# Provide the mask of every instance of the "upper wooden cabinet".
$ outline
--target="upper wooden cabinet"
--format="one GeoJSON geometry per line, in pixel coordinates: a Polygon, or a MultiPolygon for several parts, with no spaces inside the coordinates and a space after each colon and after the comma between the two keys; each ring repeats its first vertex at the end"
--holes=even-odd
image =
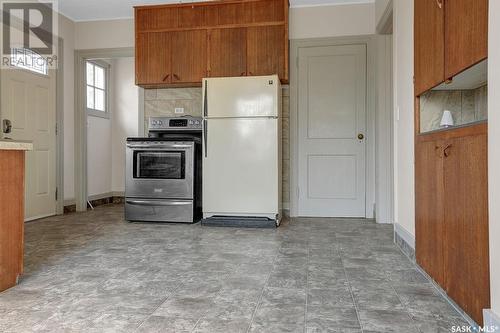
{"type": "Polygon", "coordinates": [[[243,76],[247,74],[247,28],[233,28],[231,29],[215,29],[210,32],[209,45],[209,76],[212,77],[239,76],[243,76]]]}
{"type": "Polygon", "coordinates": [[[247,71],[248,75],[254,76],[274,74],[278,74],[279,77],[288,79],[287,73],[288,71],[288,66],[287,59],[285,55],[285,46],[283,42],[286,33],[284,26],[263,26],[261,27],[249,27],[247,33],[247,48],[248,52],[247,71]]]}
{"type": "Polygon", "coordinates": [[[202,78],[207,76],[207,30],[188,30],[186,31],[179,31],[172,34],[171,52],[172,72],[171,83],[176,84],[185,84],[201,82],[202,78]]]}
{"type": "Polygon", "coordinates": [[[467,68],[487,58],[488,48],[488,0],[447,0],[445,3],[445,40],[446,50],[445,79],[450,78],[467,68]]]}
{"type": "Polygon", "coordinates": [[[136,50],[136,84],[146,87],[175,86],[199,86],[203,77],[217,77],[251,75],[265,75],[278,74],[283,83],[288,83],[288,64],[289,58],[288,35],[288,0],[221,0],[217,1],[169,5],[142,6],[135,8],[136,50]]]}
{"type": "Polygon", "coordinates": [[[414,0],[414,43],[415,65],[414,70],[415,92],[417,96],[447,80],[475,64],[487,58],[487,50],[488,0],[414,0]]]}
{"type": "Polygon", "coordinates": [[[136,61],[136,84],[140,85],[155,84],[165,84],[170,83],[171,75],[171,33],[167,32],[160,32],[158,33],[139,33],[136,37],[136,59],[140,59],[140,61],[136,61]]]}
{"type": "Polygon", "coordinates": [[[415,54],[414,61],[415,91],[417,95],[443,82],[444,76],[444,62],[445,58],[444,43],[444,18],[443,9],[438,6],[436,0],[415,0],[414,23],[414,34],[415,54]]]}

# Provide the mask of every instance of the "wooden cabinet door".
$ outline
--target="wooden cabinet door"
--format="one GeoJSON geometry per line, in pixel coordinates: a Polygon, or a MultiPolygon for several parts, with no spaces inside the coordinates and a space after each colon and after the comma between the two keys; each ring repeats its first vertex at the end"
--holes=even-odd
{"type": "Polygon", "coordinates": [[[163,32],[164,33],[138,33],[136,37],[136,55],[135,59],[136,73],[136,84],[141,85],[147,85],[166,84],[170,82],[171,78],[171,34],[163,32]]]}
{"type": "Polygon", "coordinates": [[[442,153],[443,145],[443,141],[431,141],[416,144],[415,168],[416,204],[415,210],[416,216],[416,255],[417,263],[437,282],[442,286],[444,282],[444,239],[443,235],[444,231],[444,195],[443,158],[442,153]]]}
{"type": "Polygon", "coordinates": [[[443,0],[416,0],[414,3],[414,62],[415,94],[417,96],[426,91],[438,85],[444,81],[444,71],[445,67],[444,62],[445,58],[444,49],[444,8],[443,0]]]}
{"type": "Polygon", "coordinates": [[[445,146],[449,147],[445,152],[444,167],[446,199],[445,204],[445,236],[446,240],[445,261],[446,280],[444,285],[448,295],[468,313],[477,323],[483,324],[482,310],[490,307],[489,270],[488,207],[487,162],[487,136],[485,132],[484,134],[453,139],[445,146]]]}
{"type": "Polygon", "coordinates": [[[207,76],[207,30],[191,30],[189,31],[182,31],[172,32],[172,45],[171,49],[172,55],[172,78],[171,83],[176,84],[198,83],[201,84],[202,78],[207,76]]]}
{"type": "Polygon", "coordinates": [[[209,77],[230,77],[246,75],[247,67],[247,61],[246,28],[233,28],[231,29],[215,29],[210,32],[209,47],[209,77]]]}
{"type": "Polygon", "coordinates": [[[285,26],[279,25],[277,26],[265,26],[249,27],[247,31],[247,75],[254,76],[278,74],[281,80],[288,80],[286,65],[285,45],[286,35],[285,26]]]}
{"type": "Polygon", "coordinates": [[[450,78],[455,75],[480,61],[488,57],[488,0],[447,0],[445,4],[445,19],[446,23],[445,30],[446,53],[445,62],[445,77],[450,78]]]}

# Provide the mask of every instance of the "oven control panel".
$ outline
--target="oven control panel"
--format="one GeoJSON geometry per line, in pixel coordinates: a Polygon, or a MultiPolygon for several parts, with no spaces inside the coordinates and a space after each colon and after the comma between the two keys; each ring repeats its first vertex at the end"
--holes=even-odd
{"type": "Polygon", "coordinates": [[[201,130],[202,126],[202,117],[197,117],[186,116],[184,117],[149,117],[149,130],[157,131],[166,130],[201,130]]]}

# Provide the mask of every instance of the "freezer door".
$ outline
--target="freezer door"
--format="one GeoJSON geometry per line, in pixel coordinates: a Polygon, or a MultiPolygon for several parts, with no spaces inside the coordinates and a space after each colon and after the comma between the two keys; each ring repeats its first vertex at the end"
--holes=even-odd
{"type": "Polygon", "coordinates": [[[279,98],[281,91],[280,81],[276,75],[271,76],[247,77],[217,78],[203,79],[203,116],[206,118],[249,117],[279,117],[279,98]]]}
{"type": "Polygon", "coordinates": [[[203,169],[203,208],[204,216],[219,215],[234,215],[257,216],[278,214],[279,207],[280,187],[279,182],[280,178],[279,161],[278,129],[279,119],[258,118],[242,119],[227,118],[204,120],[205,129],[203,169]]]}

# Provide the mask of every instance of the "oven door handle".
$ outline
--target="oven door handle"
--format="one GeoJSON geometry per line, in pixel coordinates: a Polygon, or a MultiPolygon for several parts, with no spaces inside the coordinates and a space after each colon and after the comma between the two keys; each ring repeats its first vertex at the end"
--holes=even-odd
{"type": "Polygon", "coordinates": [[[134,149],[138,148],[143,149],[149,149],[154,150],[160,148],[173,148],[186,149],[193,148],[193,145],[185,144],[173,144],[167,145],[169,144],[157,145],[153,145],[135,144],[127,144],[127,147],[134,149]]]}
{"type": "Polygon", "coordinates": [[[127,205],[128,204],[134,205],[149,206],[175,206],[192,205],[192,201],[169,201],[171,202],[160,201],[156,202],[143,200],[126,200],[127,205]]]}

